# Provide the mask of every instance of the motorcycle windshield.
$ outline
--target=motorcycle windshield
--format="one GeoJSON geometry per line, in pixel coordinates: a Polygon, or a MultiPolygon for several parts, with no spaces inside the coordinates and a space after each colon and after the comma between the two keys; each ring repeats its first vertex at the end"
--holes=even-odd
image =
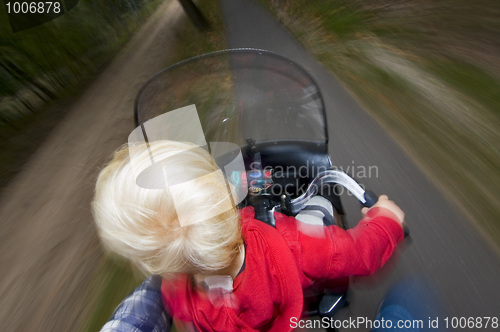
{"type": "Polygon", "coordinates": [[[230,142],[242,146],[250,142],[306,141],[324,145],[328,142],[324,105],[318,88],[314,81],[306,71],[285,57],[267,51],[248,49],[234,49],[206,54],[177,63],[165,69],[153,77],[143,86],[136,99],[135,106],[135,119],[137,125],[142,125],[163,114],[191,105],[195,105],[206,142],[230,142]]]}

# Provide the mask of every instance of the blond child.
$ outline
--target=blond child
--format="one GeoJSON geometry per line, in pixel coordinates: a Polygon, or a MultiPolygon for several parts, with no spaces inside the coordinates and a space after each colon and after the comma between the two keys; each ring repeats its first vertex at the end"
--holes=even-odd
{"type": "Polygon", "coordinates": [[[330,280],[355,275],[366,275],[374,272],[386,262],[403,236],[402,225],[404,214],[397,205],[382,195],[374,208],[363,210],[365,216],[354,229],[344,230],[336,226],[327,227],[304,224],[295,218],[275,213],[276,229],[255,219],[251,206],[238,211],[231,203],[231,193],[212,158],[206,150],[191,144],[169,141],[159,141],[122,148],[116,153],[113,159],[100,173],[92,206],[100,237],[106,247],[128,259],[147,274],[163,276],[161,292],[164,306],[171,316],[202,331],[291,331],[291,320],[300,316],[303,308],[303,291],[319,280],[330,280]],[[150,172],[152,155],[158,161],[150,172]],[[311,236],[319,226],[322,236],[311,236]]]}

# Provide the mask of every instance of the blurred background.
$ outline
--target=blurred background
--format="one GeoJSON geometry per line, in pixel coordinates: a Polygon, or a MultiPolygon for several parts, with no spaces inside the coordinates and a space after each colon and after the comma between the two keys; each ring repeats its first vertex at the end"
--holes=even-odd
{"type": "MultiPolygon", "coordinates": [[[[90,211],[90,202],[97,173],[113,151],[125,142],[133,126],[133,101],[140,86],[154,73],[167,65],[191,56],[228,47],[222,9],[217,1],[196,0],[201,17],[190,9],[191,1],[129,0],[125,1],[82,0],[66,14],[42,25],[14,33],[9,25],[5,6],[0,6],[0,269],[0,321],[7,331],[97,331],[109,317],[116,305],[143,279],[124,262],[104,255],[96,236],[90,211]]],[[[329,1],[315,0],[262,0],[256,2],[295,37],[374,119],[417,167],[479,235],[468,243],[460,242],[474,252],[474,242],[486,242],[489,264],[498,266],[500,242],[500,152],[500,2],[453,0],[436,1],[420,0],[329,1]]]]}

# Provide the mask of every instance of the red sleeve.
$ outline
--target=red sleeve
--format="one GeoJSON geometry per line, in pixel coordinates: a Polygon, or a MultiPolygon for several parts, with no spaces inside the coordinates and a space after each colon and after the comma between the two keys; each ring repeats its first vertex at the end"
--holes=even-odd
{"type": "Polygon", "coordinates": [[[276,226],[287,242],[295,257],[304,277],[310,280],[335,279],[355,275],[367,275],[373,273],[383,265],[391,256],[398,242],[402,240],[403,234],[401,226],[395,221],[396,217],[390,210],[379,208],[372,208],[354,229],[344,230],[336,226],[306,226],[294,218],[285,216],[281,214],[276,214],[276,226]]]}

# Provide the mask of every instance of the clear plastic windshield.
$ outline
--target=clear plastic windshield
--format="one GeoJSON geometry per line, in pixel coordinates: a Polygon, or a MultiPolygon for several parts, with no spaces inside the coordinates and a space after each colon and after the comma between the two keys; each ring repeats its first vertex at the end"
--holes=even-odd
{"type": "Polygon", "coordinates": [[[230,142],[242,146],[251,140],[256,143],[263,142],[298,140],[326,144],[328,139],[323,101],[316,85],[313,80],[303,69],[284,57],[266,51],[246,49],[238,49],[217,52],[189,59],[169,67],[148,81],[141,90],[136,100],[135,111],[137,125],[141,125],[154,118],[189,105],[195,105],[204,135],[207,142],[230,142]]]}

